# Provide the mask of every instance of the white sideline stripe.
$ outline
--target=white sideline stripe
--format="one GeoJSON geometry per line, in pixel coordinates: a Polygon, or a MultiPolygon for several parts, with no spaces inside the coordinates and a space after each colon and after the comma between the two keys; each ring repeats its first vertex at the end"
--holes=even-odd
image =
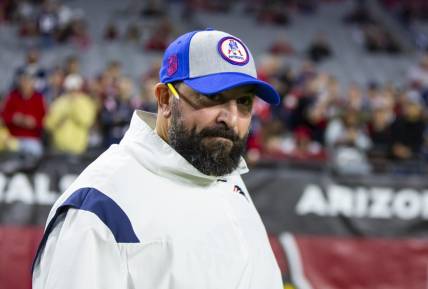
{"type": "Polygon", "coordinates": [[[279,236],[279,240],[283,247],[286,252],[290,267],[290,276],[294,285],[296,285],[298,289],[313,289],[309,282],[306,278],[304,274],[302,265],[301,258],[296,242],[292,234],[288,233],[283,233],[279,236]]]}

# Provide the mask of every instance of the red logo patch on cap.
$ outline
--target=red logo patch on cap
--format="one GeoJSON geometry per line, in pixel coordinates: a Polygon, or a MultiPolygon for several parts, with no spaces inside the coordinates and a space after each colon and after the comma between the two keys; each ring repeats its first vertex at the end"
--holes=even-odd
{"type": "Polygon", "coordinates": [[[247,49],[239,39],[229,36],[221,39],[218,44],[218,51],[224,60],[232,64],[237,65],[246,65],[249,61],[249,54],[247,49]]]}
{"type": "Polygon", "coordinates": [[[177,55],[174,54],[169,57],[167,61],[168,63],[167,74],[168,76],[172,76],[178,69],[178,62],[177,55]]]}

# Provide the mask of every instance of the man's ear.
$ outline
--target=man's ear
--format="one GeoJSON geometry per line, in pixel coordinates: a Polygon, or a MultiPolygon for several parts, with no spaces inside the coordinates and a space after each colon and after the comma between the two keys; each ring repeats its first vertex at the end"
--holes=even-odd
{"type": "Polygon", "coordinates": [[[162,83],[157,83],[154,90],[157,101],[158,107],[158,114],[159,114],[165,118],[169,118],[171,115],[172,97],[166,84],[162,83]]]}

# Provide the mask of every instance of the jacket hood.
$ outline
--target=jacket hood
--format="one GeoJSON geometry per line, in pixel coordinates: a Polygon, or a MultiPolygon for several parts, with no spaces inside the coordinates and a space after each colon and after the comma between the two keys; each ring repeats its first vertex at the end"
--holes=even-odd
{"type": "Polygon", "coordinates": [[[206,183],[210,183],[221,178],[226,178],[232,175],[248,173],[248,168],[242,156],[239,166],[231,174],[219,177],[206,175],[201,172],[192,165],[178,153],[156,133],[155,128],[157,114],[146,112],[140,110],[136,110],[133,115],[129,128],[121,142],[120,145],[131,152],[137,161],[146,168],[156,174],[166,176],[170,178],[179,179],[183,181],[206,183]]]}

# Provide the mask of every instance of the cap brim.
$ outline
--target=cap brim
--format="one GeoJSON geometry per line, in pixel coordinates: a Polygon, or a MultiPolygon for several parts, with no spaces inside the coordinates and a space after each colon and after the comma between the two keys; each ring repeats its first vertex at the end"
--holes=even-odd
{"type": "Polygon", "coordinates": [[[245,74],[228,72],[224,73],[213,74],[205,76],[189,79],[183,80],[184,83],[189,86],[194,90],[200,93],[207,95],[211,95],[219,93],[226,90],[242,86],[248,85],[252,85],[255,87],[257,96],[267,102],[271,104],[278,105],[280,101],[280,97],[274,88],[269,84],[263,81],[257,79],[245,74]]]}

